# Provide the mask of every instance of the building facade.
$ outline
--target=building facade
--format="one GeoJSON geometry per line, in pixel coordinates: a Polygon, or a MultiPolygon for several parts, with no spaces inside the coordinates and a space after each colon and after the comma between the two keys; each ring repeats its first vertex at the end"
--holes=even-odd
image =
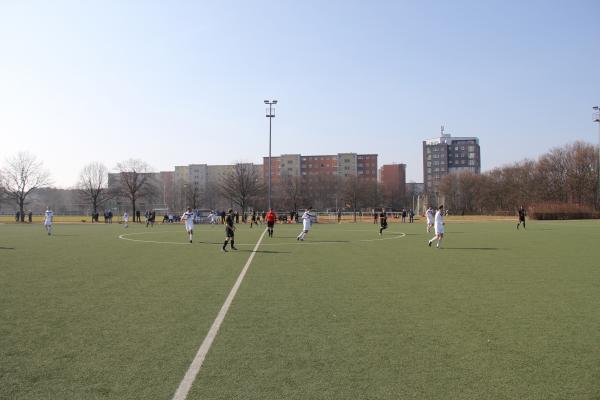
{"type": "MultiPolygon", "coordinates": [[[[280,156],[271,157],[271,180],[274,185],[280,182],[283,177],[289,176],[304,177],[308,180],[315,177],[329,176],[346,177],[355,176],[362,180],[376,182],[377,180],[377,154],[339,153],[335,155],[316,155],[284,154],[280,156]]],[[[263,157],[263,176],[266,182],[269,175],[269,157],[263,157]]]]}
{"type": "Polygon", "coordinates": [[[390,207],[399,207],[406,194],[406,164],[388,164],[382,166],[379,170],[379,181],[383,197],[387,206],[390,207]]]}
{"type": "Polygon", "coordinates": [[[454,172],[469,171],[475,173],[481,173],[481,162],[479,140],[477,137],[453,137],[449,134],[444,134],[442,129],[441,137],[429,139],[423,141],[423,176],[426,193],[433,194],[437,193],[439,185],[444,176],[454,172]]]}

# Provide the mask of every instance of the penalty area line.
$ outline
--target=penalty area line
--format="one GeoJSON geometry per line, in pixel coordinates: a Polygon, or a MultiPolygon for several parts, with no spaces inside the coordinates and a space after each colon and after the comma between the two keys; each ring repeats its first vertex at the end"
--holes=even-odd
{"type": "Polygon", "coordinates": [[[178,387],[172,399],[173,400],[185,400],[202,366],[204,360],[214,340],[238,290],[264,236],[267,231],[264,230],[256,244],[252,252],[229,293],[218,314],[197,352],[184,377],[178,387]]]}

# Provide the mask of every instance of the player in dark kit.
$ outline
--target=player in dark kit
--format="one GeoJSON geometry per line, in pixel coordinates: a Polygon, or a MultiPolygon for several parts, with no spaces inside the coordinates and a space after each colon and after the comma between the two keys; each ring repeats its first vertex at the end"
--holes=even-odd
{"type": "Polygon", "coordinates": [[[524,230],[526,227],[525,220],[526,212],[523,206],[522,205],[518,211],[519,217],[519,221],[517,225],[517,228],[518,230],[520,225],[522,222],[524,230]]]}
{"type": "Polygon", "coordinates": [[[382,209],[382,210],[379,216],[380,222],[380,226],[379,235],[382,235],[383,230],[387,229],[388,226],[386,212],[385,214],[385,209],[382,209]]]}
{"type": "Polygon", "coordinates": [[[231,249],[236,250],[238,249],[234,245],[234,230],[235,232],[234,219],[233,210],[229,209],[225,219],[225,227],[226,237],[222,249],[223,252],[227,252],[226,247],[228,242],[230,242],[231,249]]]}

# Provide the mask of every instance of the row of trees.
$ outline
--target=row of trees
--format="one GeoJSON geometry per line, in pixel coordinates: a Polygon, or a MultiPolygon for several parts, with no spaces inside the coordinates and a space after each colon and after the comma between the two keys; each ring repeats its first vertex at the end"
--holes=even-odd
{"type": "Polygon", "coordinates": [[[535,160],[526,160],[492,170],[482,174],[464,173],[449,174],[440,182],[439,194],[443,196],[447,207],[458,213],[491,213],[499,211],[512,212],[521,205],[534,205],[544,203],[557,203],[593,207],[598,206],[598,150],[596,146],[581,142],[576,142],[559,148],[555,148],[535,160]]]}
{"type": "MultiPolygon", "coordinates": [[[[598,148],[590,144],[577,142],[553,149],[536,160],[526,160],[479,174],[466,172],[450,174],[441,181],[438,193],[430,194],[430,203],[442,196],[445,205],[456,213],[476,213],[513,212],[518,206],[547,202],[576,204],[593,207],[598,206],[598,148]]],[[[217,209],[231,207],[246,211],[250,208],[267,209],[266,187],[258,170],[252,164],[237,163],[217,181],[207,183],[204,189],[181,182],[174,182],[167,188],[162,187],[149,165],[143,161],[130,159],[117,164],[113,182],[109,182],[109,169],[98,161],[87,165],[81,170],[75,192],[82,206],[94,213],[115,204],[122,204],[134,214],[141,204],[145,206],[157,204],[180,210],[185,207],[217,209]],[[167,200],[165,192],[172,192],[167,200]]],[[[332,175],[314,176],[282,176],[272,187],[272,206],[280,210],[298,210],[310,205],[318,209],[348,208],[355,210],[386,206],[412,206],[410,198],[389,199],[376,183],[355,177],[342,178],[332,175]]],[[[23,219],[25,208],[32,195],[51,184],[50,175],[35,157],[27,153],[20,153],[7,161],[0,173],[0,200],[16,205],[23,219]]]]}

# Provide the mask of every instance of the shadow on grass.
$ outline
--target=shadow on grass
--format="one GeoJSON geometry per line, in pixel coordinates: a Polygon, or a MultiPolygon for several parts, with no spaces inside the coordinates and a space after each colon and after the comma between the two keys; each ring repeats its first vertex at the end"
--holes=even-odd
{"type": "MultiPolygon", "coordinates": [[[[258,250],[254,252],[256,253],[273,254],[279,254],[288,253],[292,253],[289,251],[278,251],[262,250],[258,250]]],[[[233,250],[234,253],[235,252],[242,252],[251,253],[254,251],[250,250],[233,250]]],[[[226,250],[231,251],[229,248],[226,250]]]]}
{"type": "Polygon", "coordinates": [[[488,251],[507,250],[502,248],[488,247],[451,247],[453,248],[448,247],[444,247],[443,249],[448,250],[481,250],[488,251]]]}
{"type": "Polygon", "coordinates": [[[12,247],[0,247],[0,250],[13,250],[16,248],[12,247]]]}

